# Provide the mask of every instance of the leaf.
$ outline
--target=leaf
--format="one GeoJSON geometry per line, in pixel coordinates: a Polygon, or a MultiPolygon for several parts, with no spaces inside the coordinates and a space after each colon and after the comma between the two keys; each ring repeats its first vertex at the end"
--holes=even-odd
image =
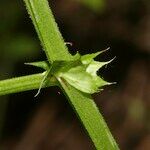
{"type": "Polygon", "coordinates": [[[81,58],[81,62],[84,64],[90,64],[92,62],[94,58],[100,54],[102,53],[100,52],[98,52],[96,53],[83,55],[81,58]]]}
{"type": "MultiPolygon", "coordinates": [[[[102,90],[102,86],[113,84],[108,82],[107,82],[103,80],[103,79],[98,76],[97,75],[97,71],[102,67],[107,64],[111,62],[113,60],[106,62],[102,62],[94,61],[94,58],[100,54],[102,52],[96,52],[98,53],[89,54],[82,56],[81,57],[79,61],[82,62],[77,64],[79,65],[74,66],[70,66],[70,68],[66,69],[65,69],[61,72],[59,72],[59,77],[61,77],[64,79],[71,85],[77,89],[83,92],[91,94],[98,92],[101,90],[102,90]]],[[[67,65],[66,65],[67,67],[69,66],[67,65]]],[[[70,64],[69,62],[68,64],[70,64]]],[[[64,64],[63,66],[65,66],[64,64]]]]}
{"type": "Polygon", "coordinates": [[[65,79],[68,83],[77,89],[83,92],[88,93],[95,93],[97,89],[98,88],[94,85],[96,84],[93,84],[93,79],[91,75],[86,72],[86,68],[83,67],[83,66],[79,66],[71,69],[67,72],[62,73],[61,77],[65,79]]]}
{"type": "Polygon", "coordinates": [[[41,68],[45,70],[48,70],[50,66],[48,62],[46,61],[38,61],[40,62],[35,62],[25,63],[25,65],[28,65],[37,67],[41,68]]]}

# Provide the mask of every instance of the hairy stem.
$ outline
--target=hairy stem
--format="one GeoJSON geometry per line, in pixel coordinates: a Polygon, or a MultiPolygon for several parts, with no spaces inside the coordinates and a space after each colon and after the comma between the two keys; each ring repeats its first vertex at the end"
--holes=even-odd
{"type": "MultiPolygon", "coordinates": [[[[98,150],[117,150],[119,149],[106,124],[103,118],[95,104],[90,95],[85,94],[79,91],[68,84],[64,84],[64,82],[60,79],[57,80],[60,82],[60,86],[68,98],[69,102],[74,109],[76,113],[79,117],[84,126],[93,142],[95,146],[98,150]]],[[[27,7],[27,9],[30,15],[35,27],[42,44],[47,56],[48,60],[50,64],[54,62],[55,61],[67,61],[72,59],[71,55],[70,55],[59,31],[57,25],[50,9],[48,5],[48,1],[46,0],[24,0],[27,7]]]]}
{"type": "MultiPolygon", "coordinates": [[[[0,96],[3,95],[14,93],[23,92],[21,91],[26,91],[34,89],[38,89],[44,76],[43,72],[38,74],[28,75],[26,76],[18,77],[10,79],[0,81],[0,96]]],[[[47,87],[56,85],[56,80],[53,78],[48,78],[46,82],[44,82],[42,87],[47,87]]]]}
{"type": "Polygon", "coordinates": [[[53,61],[70,60],[71,58],[71,56],[67,49],[66,45],[58,29],[57,24],[56,24],[52,13],[48,5],[48,1],[46,0],[24,0],[25,3],[28,11],[30,15],[35,27],[41,42],[48,59],[51,64],[52,64],[53,61]]]}
{"type": "Polygon", "coordinates": [[[93,142],[97,150],[118,150],[119,148],[109,130],[106,123],[103,118],[98,109],[92,98],[89,94],[84,93],[74,88],[68,84],[61,81],[60,80],[61,86],[62,86],[64,90],[63,90],[66,95],[67,96],[70,103],[76,112],[81,121],[89,135],[93,142]]]}

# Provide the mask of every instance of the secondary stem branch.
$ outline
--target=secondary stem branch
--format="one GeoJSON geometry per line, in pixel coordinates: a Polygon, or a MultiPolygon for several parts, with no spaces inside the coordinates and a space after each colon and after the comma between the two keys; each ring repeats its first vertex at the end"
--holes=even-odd
{"type": "MultiPolygon", "coordinates": [[[[38,74],[28,75],[26,76],[18,77],[10,79],[0,81],[0,96],[3,95],[14,93],[23,92],[21,91],[26,91],[34,89],[38,89],[40,85],[43,78],[44,74],[40,73],[38,74]]],[[[44,83],[42,87],[47,87],[56,85],[56,81],[55,80],[51,78],[52,79],[47,79],[47,82],[44,83]]]]}

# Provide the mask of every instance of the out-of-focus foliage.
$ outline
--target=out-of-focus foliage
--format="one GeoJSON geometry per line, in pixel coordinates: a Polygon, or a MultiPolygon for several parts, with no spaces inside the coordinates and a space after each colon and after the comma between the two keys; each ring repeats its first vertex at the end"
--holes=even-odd
{"type": "MultiPolygon", "coordinates": [[[[24,21],[23,17],[22,19],[23,13],[23,2],[19,1],[3,0],[0,3],[0,54],[0,80],[8,78],[12,76],[15,66],[18,62],[21,62],[29,60],[36,57],[39,52],[39,46],[36,39],[32,38],[24,29],[22,25],[24,21]]],[[[8,108],[8,96],[4,96],[0,98],[0,139],[2,136],[3,130],[3,125],[6,119],[5,120],[6,115],[6,111],[8,108]]]]}
{"type": "Polygon", "coordinates": [[[106,1],[104,0],[76,0],[79,2],[83,4],[87,7],[93,11],[98,13],[102,11],[104,11],[102,10],[106,7],[105,6],[106,1]]]}
{"type": "Polygon", "coordinates": [[[4,56],[5,58],[10,60],[11,61],[19,61],[19,59],[22,60],[26,58],[26,57],[31,58],[37,54],[37,46],[36,41],[35,41],[31,38],[25,35],[21,35],[16,37],[14,35],[13,39],[10,39],[9,44],[3,43],[5,44],[4,47],[4,56]]]}
{"type": "MultiPolygon", "coordinates": [[[[7,1],[2,1],[0,7],[0,15],[1,20],[0,27],[0,42],[1,50],[0,61],[1,65],[0,69],[4,74],[8,72],[11,77],[11,73],[12,69],[10,71],[10,67],[11,69],[17,62],[33,58],[39,53],[39,46],[36,39],[33,37],[32,39],[33,34],[28,34],[22,25],[24,21],[23,17],[22,19],[23,13],[23,2],[19,1],[13,1],[5,0],[7,1]]],[[[2,75],[0,78],[2,79],[2,75]]],[[[7,76],[5,77],[4,75],[5,79],[7,76]]]]}

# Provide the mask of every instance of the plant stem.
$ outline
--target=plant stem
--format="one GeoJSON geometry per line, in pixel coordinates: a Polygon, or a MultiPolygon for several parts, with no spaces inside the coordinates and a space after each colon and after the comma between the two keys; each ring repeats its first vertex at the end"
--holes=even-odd
{"type": "Polygon", "coordinates": [[[30,15],[35,27],[41,42],[48,59],[51,65],[53,61],[55,61],[60,60],[58,61],[64,60],[66,61],[71,59],[71,56],[67,49],[67,48],[61,35],[55,22],[54,18],[50,9],[48,5],[48,1],[46,0],[24,0],[25,3],[28,11],[30,15]]]}
{"type": "Polygon", "coordinates": [[[68,84],[66,83],[61,82],[61,84],[64,90],[63,90],[64,92],[67,96],[70,103],[76,112],[82,123],[87,131],[95,146],[97,150],[117,150],[119,149],[105,122],[96,105],[90,95],[79,91],[68,84]]]}
{"type": "MultiPolygon", "coordinates": [[[[90,95],[85,94],[77,90],[68,84],[64,84],[62,80],[58,79],[60,83],[60,87],[62,88],[64,92],[67,96],[70,103],[76,112],[87,131],[95,146],[98,150],[117,150],[119,149],[106,124],[103,118],[95,104],[90,95]]],[[[66,61],[71,60],[71,56],[68,51],[65,45],[61,35],[55,22],[55,20],[50,9],[48,5],[48,1],[46,0],[24,0],[27,7],[27,9],[30,15],[35,27],[40,39],[46,53],[49,63],[51,63],[55,61],[62,61],[62,60],[66,61]]]]}
{"type": "MultiPolygon", "coordinates": [[[[39,88],[44,75],[45,74],[40,73],[38,74],[36,74],[24,76],[10,79],[0,81],[0,96],[3,95],[14,93],[30,90],[34,89],[38,89],[39,88]]],[[[48,81],[44,83],[42,87],[47,87],[56,85],[56,81],[55,80],[51,78],[52,79],[46,80],[48,81]]]]}

